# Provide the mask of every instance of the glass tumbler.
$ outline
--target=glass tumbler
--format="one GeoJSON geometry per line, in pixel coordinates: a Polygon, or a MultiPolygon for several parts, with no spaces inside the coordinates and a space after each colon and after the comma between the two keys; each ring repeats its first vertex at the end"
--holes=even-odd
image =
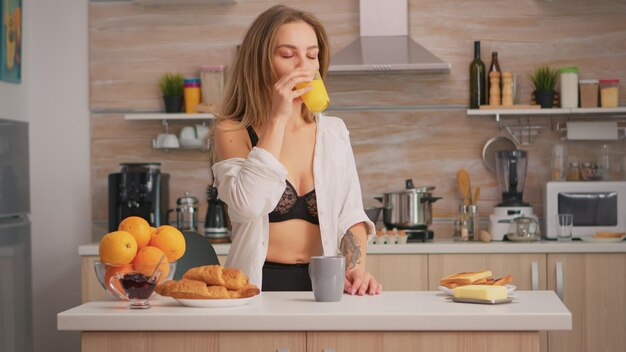
{"type": "Polygon", "coordinates": [[[572,240],[573,218],[573,214],[557,214],[557,238],[559,242],[568,242],[572,240]]]}
{"type": "Polygon", "coordinates": [[[296,89],[301,89],[307,86],[312,86],[312,89],[302,95],[301,97],[304,103],[308,110],[315,113],[324,111],[329,106],[330,100],[323,81],[319,72],[316,69],[315,74],[313,81],[300,83],[296,84],[296,89]]]}

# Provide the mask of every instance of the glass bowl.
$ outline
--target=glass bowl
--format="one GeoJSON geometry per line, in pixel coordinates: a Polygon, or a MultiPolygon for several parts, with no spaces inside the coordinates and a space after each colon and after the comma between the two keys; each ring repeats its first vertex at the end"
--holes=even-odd
{"type": "MultiPolygon", "coordinates": [[[[136,264],[114,265],[98,261],[94,261],[94,268],[97,279],[103,288],[112,295],[121,299],[109,286],[108,280],[119,272],[127,273],[128,272],[140,271],[145,273],[146,275],[150,275],[157,264],[136,264]]],[[[159,283],[173,279],[176,269],[176,262],[167,263],[169,267],[169,271],[166,275],[162,275],[159,279],[159,283]]],[[[121,290],[121,287],[117,288],[121,290]]]]}

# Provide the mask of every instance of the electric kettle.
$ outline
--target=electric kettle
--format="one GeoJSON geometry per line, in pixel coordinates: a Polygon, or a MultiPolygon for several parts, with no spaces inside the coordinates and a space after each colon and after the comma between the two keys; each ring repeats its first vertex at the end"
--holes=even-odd
{"type": "Polygon", "coordinates": [[[207,189],[207,195],[208,205],[205,222],[205,227],[204,234],[210,243],[221,243],[230,242],[230,237],[228,227],[228,221],[225,203],[218,199],[218,195],[217,188],[210,185],[207,189]]]}

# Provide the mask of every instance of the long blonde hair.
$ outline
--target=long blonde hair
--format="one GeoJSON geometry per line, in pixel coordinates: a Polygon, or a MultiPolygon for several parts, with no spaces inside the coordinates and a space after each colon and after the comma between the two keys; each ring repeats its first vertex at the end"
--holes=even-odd
{"type": "MultiPolygon", "coordinates": [[[[218,120],[230,120],[237,121],[239,127],[260,126],[267,122],[271,109],[272,88],[275,82],[272,60],[274,46],[276,45],[276,34],[280,25],[301,21],[311,26],[316,34],[319,49],[318,58],[320,66],[319,70],[322,78],[326,78],[329,62],[329,50],[327,34],[319,20],[312,14],[281,5],[276,5],[261,13],[250,26],[237,53],[229,81],[225,90],[218,120]]],[[[302,105],[303,116],[307,122],[313,121],[313,115],[302,105]]]]}

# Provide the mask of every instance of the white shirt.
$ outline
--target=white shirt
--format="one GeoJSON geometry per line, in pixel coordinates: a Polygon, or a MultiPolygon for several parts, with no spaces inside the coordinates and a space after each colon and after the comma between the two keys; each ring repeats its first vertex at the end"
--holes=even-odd
{"type": "MultiPolygon", "coordinates": [[[[216,163],[212,166],[219,198],[228,205],[228,212],[232,225],[232,242],[225,266],[238,268],[248,275],[250,282],[260,287],[262,283],[262,269],[267,255],[269,238],[269,221],[268,214],[274,210],[286,188],[287,169],[270,153],[262,148],[254,147],[246,158],[233,158],[216,163]]],[[[353,153],[349,138],[349,133],[342,119],[320,115],[316,116],[317,127],[313,168],[315,192],[323,250],[324,255],[339,255],[339,245],[344,234],[354,225],[362,222],[366,224],[368,236],[375,236],[375,227],[363,210],[362,196],[353,153]]],[[[363,243],[362,248],[366,249],[367,244],[363,243]]]]}

